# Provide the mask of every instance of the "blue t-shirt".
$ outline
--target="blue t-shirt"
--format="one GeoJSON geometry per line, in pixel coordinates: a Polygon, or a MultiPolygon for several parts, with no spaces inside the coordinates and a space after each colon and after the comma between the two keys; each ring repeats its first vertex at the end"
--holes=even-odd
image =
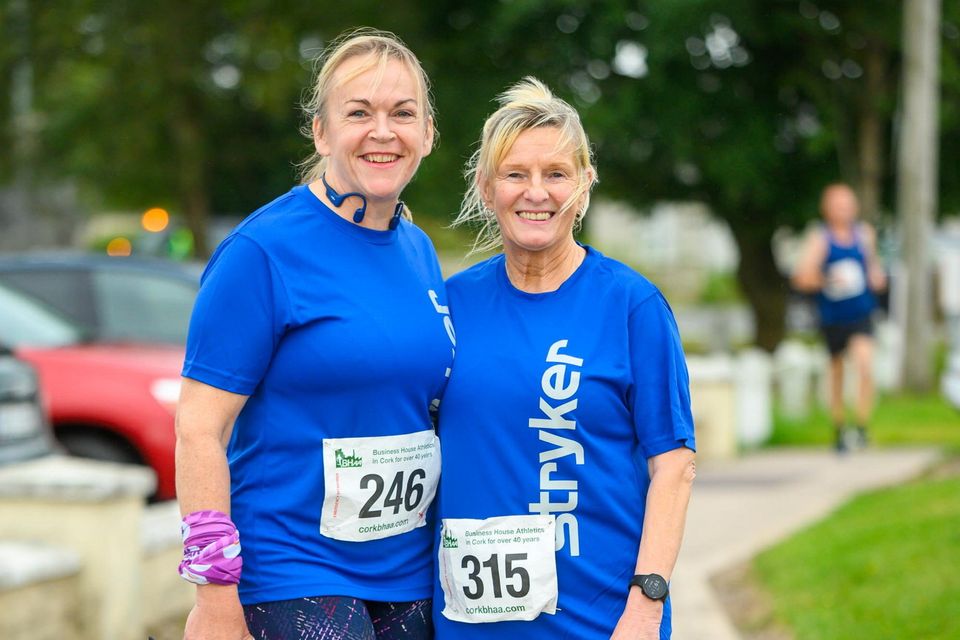
{"type": "Polygon", "coordinates": [[[235,424],[228,450],[231,479],[231,515],[240,532],[244,564],[239,596],[244,604],[325,595],[342,595],[382,601],[407,601],[429,597],[432,592],[432,524],[375,541],[345,542],[320,535],[319,527],[324,494],[323,438],[399,435],[429,430],[452,363],[452,334],[441,273],[434,248],[424,233],[405,219],[393,232],[365,229],[338,216],[301,185],[253,213],[222,242],[207,266],[192,317],[183,375],[227,391],[250,396],[235,424]]]}
{"type": "Polygon", "coordinates": [[[845,286],[834,288],[828,284],[818,292],[817,299],[821,325],[825,326],[855,322],[868,318],[876,306],[876,299],[869,285],[866,257],[866,252],[863,245],[861,227],[857,224],[853,229],[853,241],[849,244],[841,244],[825,225],[823,229],[828,243],[828,252],[822,268],[823,274],[829,278],[832,272],[838,272],[845,286]]]}
{"type": "MultiPolygon", "coordinates": [[[[456,360],[439,415],[443,462],[438,518],[485,518],[508,515],[527,515],[547,502],[565,506],[556,510],[558,537],[562,531],[563,545],[556,553],[559,596],[556,615],[542,614],[535,620],[472,624],[450,621],[442,615],[444,596],[439,583],[434,590],[434,617],[438,640],[469,640],[482,638],[608,640],[623,610],[637,559],[649,478],[645,459],[681,447],[695,448],[688,375],[675,321],[665,299],[649,281],[624,265],[588,247],[584,262],[556,292],[532,294],[517,290],[508,279],[502,254],[448,279],[447,288],[458,340],[456,360]],[[546,489],[542,482],[557,482],[567,490],[546,489]],[[567,362],[566,369],[548,370],[553,362],[567,362]],[[552,385],[559,400],[550,399],[547,385],[552,385]],[[545,459],[558,466],[544,471],[545,459]],[[565,385],[568,391],[558,394],[555,387],[565,385]]],[[[669,600],[660,637],[670,638],[669,600]]]]}

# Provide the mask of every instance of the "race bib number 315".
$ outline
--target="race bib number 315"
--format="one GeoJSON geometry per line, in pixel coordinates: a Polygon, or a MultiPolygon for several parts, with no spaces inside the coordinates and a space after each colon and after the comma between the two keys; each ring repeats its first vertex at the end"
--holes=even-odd
{"type": "Polygon", "coordinates": [[[440,452],[439,441],[432,429],[419,432],[395,436],[323,439],[323,456],[325,491],[319,532],[324,536],[345,541],[366,541],[398,535],[424,525],[427,510],[435,496],[440,470],[440,452]]]}
{"type": "Polygon", "coordinates": [[[443,519],[439,557],[440,578],[445,600],[442,614],[450,620],[471,623],[533,620],[541,613],[555,614],[558,594],[555,554],[555,516],[524,515],[489,518],[484,520],[468,519],[443,519]]]}

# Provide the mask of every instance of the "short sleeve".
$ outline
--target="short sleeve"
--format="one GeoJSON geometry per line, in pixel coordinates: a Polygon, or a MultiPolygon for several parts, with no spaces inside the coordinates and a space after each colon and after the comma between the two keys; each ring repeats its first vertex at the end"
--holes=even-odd
{"type": "Polygon", "coordinates": [[[212,257],[201,279],[201,285],[191,318],[182,375],[230,392],[246,395],[252,394],[267,370],[277,344],[289,321],[290,309],[287,295],[279,275],[263,249],[253,240],[238,234],[225,239],[212,257]]]}
{"type": "Polygon", "coordinates": [[[689,379],[677,325],[668,304],[658,291],[647,297],[632,310],[629,320],[630,356],[633,380],[629,401],[638,440],[644,456],[649,458],[683,446],[695,450],[694,428],[690,404],[689,379]]]}

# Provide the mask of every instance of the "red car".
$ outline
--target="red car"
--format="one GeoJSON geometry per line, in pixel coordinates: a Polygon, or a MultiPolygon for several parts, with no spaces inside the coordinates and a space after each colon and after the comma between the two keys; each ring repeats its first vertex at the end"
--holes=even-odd
{"type": "Polygon", "coordinates": [[[91,330],[25,293],[0,282],[0,343],[11,347],[19,358],[33,365],[38,375],[43,396],[56,437],[70,453],[93,458],[150,465],[157,473],[158,483],[155,499],[175,498],[174,465],[174,414],[180,386],[180,374],[184,353],[182,344],[168,344],[98,336],[91,330]]]}
{"type": "Polygon", "coordinates": [[[148,465],[156,471],[158,481],[156,499],[175,498],[174,467],[175,434],[174,417],[180,384],[179,372],[183,361],[183,348],[165,345],[95,344],[77,344],[50,348],[24,346],[14,350],[20,358],[33,365],[38,375],[55,436],[71,454],[99,459],[148,465]]]}

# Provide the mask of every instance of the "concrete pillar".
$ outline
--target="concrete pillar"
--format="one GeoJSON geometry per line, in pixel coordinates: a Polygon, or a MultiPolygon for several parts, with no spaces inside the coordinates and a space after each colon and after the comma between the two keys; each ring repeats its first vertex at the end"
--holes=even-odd
{"type": "Polygon", "coordinates": [[[78,624],[82,637],[100,640],[142,640],[145,636],[141,606],[141,526],[146,496],[154,491],[156,481],[153,472],[147,468],[56,456],[0,468],[0,539],[46,543],[73,551],[80,558],[78,624]]]}
{"type": "Polygon", "coordinates": [[[0,541],[0,612],[0,638],[7,640],[80,640],[77,624],[79,587],[77,577],[81,565],[76,554],[67,550],[35,543],[0,541]]]}
{"type": "Polygon", "coordinates": [[[737,436],[737,410],[736,387],[732,360],[728,356],[717,355],[708,357],[688,357],[687,362],[690,379],[691,408],[695,425],[698,457],[705,459],[725,459],[735,457],[738,451],[737,436]]]}

